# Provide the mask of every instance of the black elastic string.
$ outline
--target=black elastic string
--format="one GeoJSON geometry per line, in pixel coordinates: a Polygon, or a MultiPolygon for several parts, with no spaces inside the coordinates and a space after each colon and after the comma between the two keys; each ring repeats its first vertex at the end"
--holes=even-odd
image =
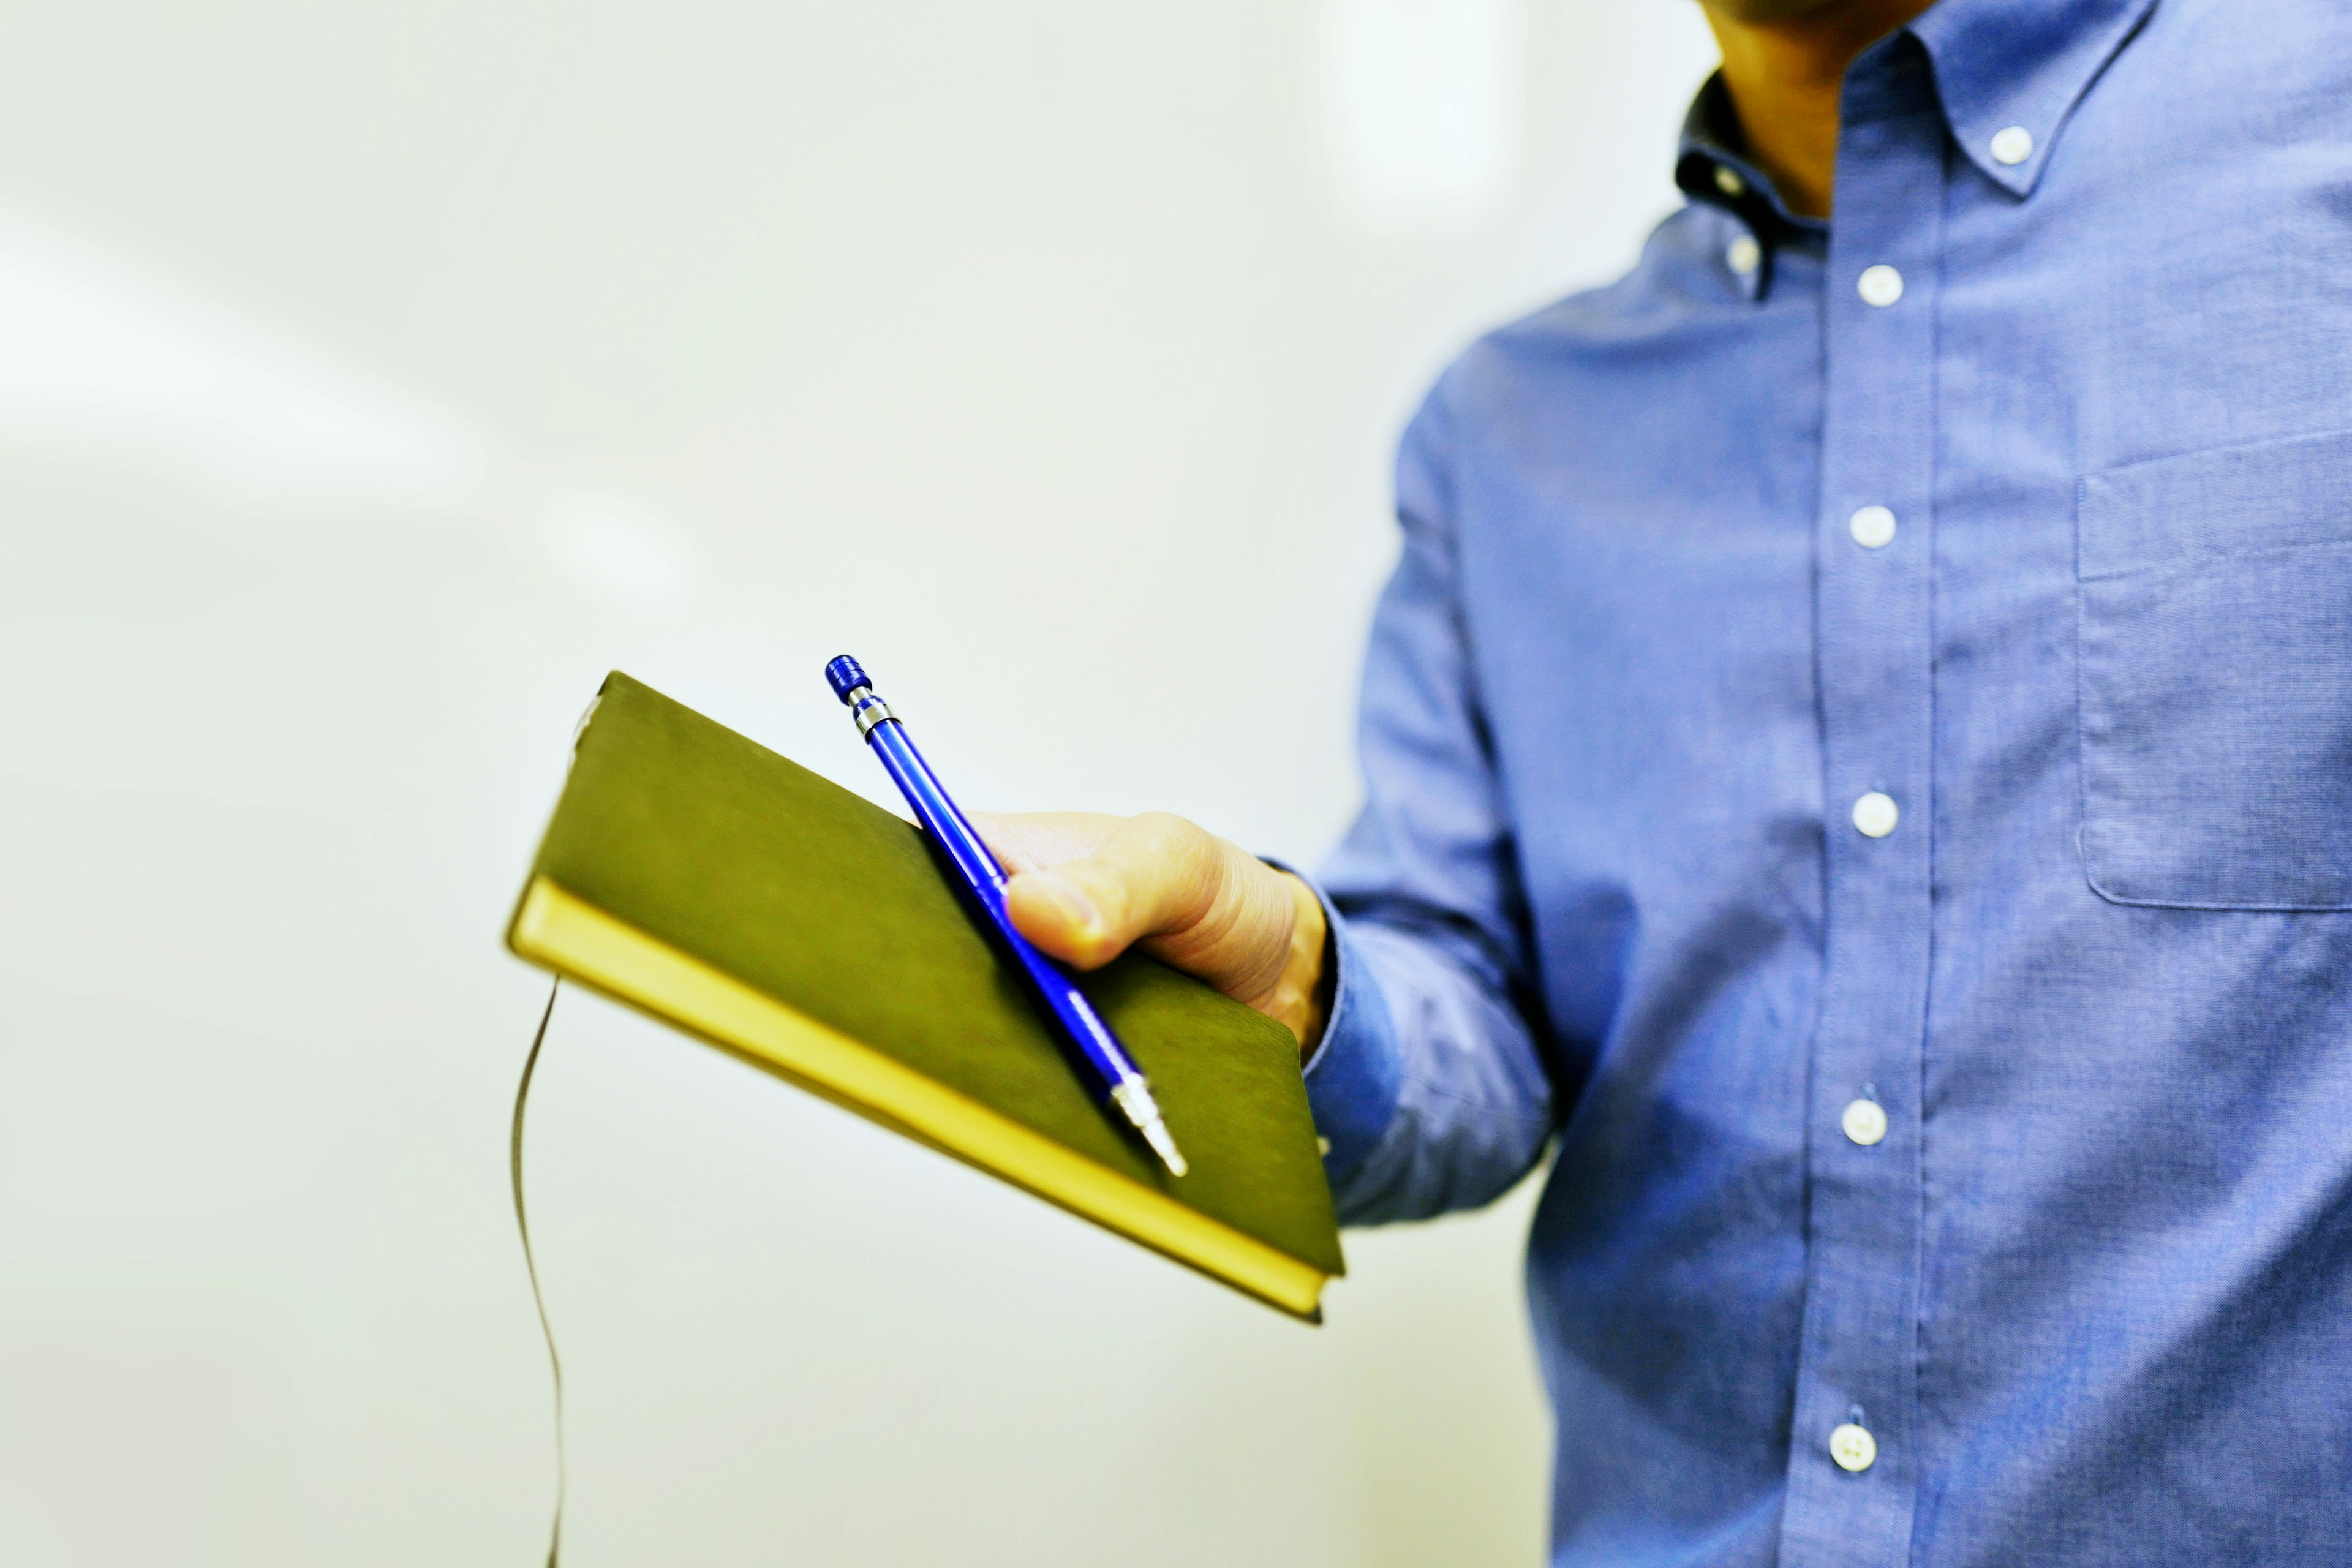
{"type": "Polygon", "coordinates": [[[546,1309],[531,1247],[524,1198],[523,1141],[526,1102],[561,984],[560,976],[551,989],[521,1072],[510,1125],[510,1174],[516,1217],[534,1300],[549,1355],[552,1375],[557,1487],[546,1568],[558,1568],[566,1477],[563,1428],[563,1394],[562,1368],[546,1309]]]}

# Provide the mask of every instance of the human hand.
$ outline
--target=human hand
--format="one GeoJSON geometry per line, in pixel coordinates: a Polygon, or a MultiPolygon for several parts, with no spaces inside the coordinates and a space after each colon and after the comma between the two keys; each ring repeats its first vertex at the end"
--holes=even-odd
{"type": "Polygon", "coordinates": [[[1320,903],[1304,882],[1179,816],[1155,812],[1127,818],[1090,813],[972,814],[972,821],[1009,875],[1006,905],[1015,926],[1042,951],[1085,971],[1101,966],[1133,944],[1290,1027],[1306,1055],[1320,1040],[1328,1003],[1323,987],[1328,926],[1320,903]]]}

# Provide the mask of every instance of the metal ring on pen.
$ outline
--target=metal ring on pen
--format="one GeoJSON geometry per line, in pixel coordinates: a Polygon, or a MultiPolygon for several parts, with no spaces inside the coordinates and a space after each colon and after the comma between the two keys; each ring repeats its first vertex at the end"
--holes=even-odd
{"type": "Polygon", "coordinates": [[[849,704],[861,739],[866,738],[874,725],[894,717],[887,704],[873,693],[870,688],[860,687],[848,693],[845,700],[849,704]]]}

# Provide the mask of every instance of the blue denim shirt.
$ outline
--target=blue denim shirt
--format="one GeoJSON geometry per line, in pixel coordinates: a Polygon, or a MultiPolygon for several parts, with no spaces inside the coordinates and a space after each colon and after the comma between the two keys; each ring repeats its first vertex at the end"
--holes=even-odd
{"type": "Polygon", "coordinates": [[[1793,222],[1701,104],[1681,164],[1694,203],[1661,225],[1632,275],[1488,336],[1446,373],[1404,437],[1397,478],[1403,556],[1378,611],[1362,695],[1368,806],[1322,879],[1339,918],[1334,1021],[1307,1076],[1343,1215],[1360,1224],[1489,1201],[1559,1144],[1528,1247],[1530,1315],[1557,1416],[1557,1564],[2340,1564],[2352,1561],[2352,7],[2333,0],[1946,0],[1849,71],[1832,226],[1793,222]]]}

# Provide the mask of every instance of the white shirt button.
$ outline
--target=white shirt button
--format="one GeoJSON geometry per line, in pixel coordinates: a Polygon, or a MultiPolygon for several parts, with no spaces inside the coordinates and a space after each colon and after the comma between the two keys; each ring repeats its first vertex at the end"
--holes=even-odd
{"type": "Polygon", "coordinates": [[[1873,551],[1881,548],[1891,542],[1896,532],[1896,520],[1890,509],[1881,505],[1868,505],[1854,510],[1849,521],[1849,532],[1856,543],[1873,551]]]}
{"type": "Polygon", "coordinates": [[[1895,801],[1885,794],[1874,791],[1863,795],[1854,802],[1852,816],[1854,826],[1865,836],[1874,838],[1882,838],[1892,833],[1898,820],[1899,813],[1895,801]]]}
{"type": "Polygon", "coordinates": [[[1751,236],[1742,235],[1734,238],[1727,247],[1725,258],[1727,265],[1734,273],[1744,277],[1756,271],[1760,263],[1761,255],[1759,243],[1751,236]]]}
{"type": "Polygon", "coordinates": [[[2032,134],[2025,127],[2012,125],[1997,132],[1990,140],[1990,149],[1994,159],[2001,164],[2013,166],[2021,163],[2031,156],[2035,142],[2032,134]]]}
{"type": "Polygon", "coordinates": [[[1877,1456],[1877,1447],[1873,1435],[1862,1426],[1845,1422],[1835,1427],[1830,1436],[1829,1449],[1832,1458],[1841,1468],[1853,1473],[1859,1473],[1871,1468],[1877,1456]]]}
{"type": "Polygon", "coordinates": [[[1724,195],[1736,198],[1743,195],[1747,188],[1741,176],[1728,166],[1717,164],[1714,172],[1714,181],[1717,186],[1724,195]]]}
{"type": "Polygon", "coordinates": [[[1857,279],[1857,292],[1866,304],[1881,308],[1891,306],[1900,299],[1904,290],[1904,279],[1896,268],[1887,264],[1877,264],[1865,268],[1857,279]]]}
{"type": "Polygon", "coordinates": [[[1842,1130],[1852,1142],[1865,1147],[1878,1144],[1888,1131],[1888,1121],[1883,1108],[1874,1100],[1858,1098],[1845,1107],[1841,1119],[1842,1130]]]}

